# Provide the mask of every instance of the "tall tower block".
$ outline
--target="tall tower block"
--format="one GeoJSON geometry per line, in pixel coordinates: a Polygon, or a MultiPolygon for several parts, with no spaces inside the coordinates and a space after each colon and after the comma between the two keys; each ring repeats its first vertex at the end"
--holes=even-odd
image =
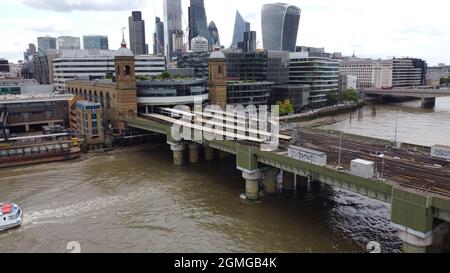
{"type": "Polygon", "coordinates": [[[213,51],[210,56],[208,60],[209,70],[209,99],[211,104],[219,105],[224,111],[227,103],[227,68],[225,55],[220,51],[213,51]]]}

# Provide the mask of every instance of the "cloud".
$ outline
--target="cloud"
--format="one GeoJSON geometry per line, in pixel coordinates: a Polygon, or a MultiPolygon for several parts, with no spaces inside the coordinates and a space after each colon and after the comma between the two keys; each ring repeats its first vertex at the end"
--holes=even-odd
{"type": "Polygon", "coordinates": [[[32,8],[62,12],[81,11],[117,11],[128,10],[136,8],[141,8],[146,5],[145,0],[128,0],[124,1],[112,0],[22,0],[22,4],[32,8]]]}

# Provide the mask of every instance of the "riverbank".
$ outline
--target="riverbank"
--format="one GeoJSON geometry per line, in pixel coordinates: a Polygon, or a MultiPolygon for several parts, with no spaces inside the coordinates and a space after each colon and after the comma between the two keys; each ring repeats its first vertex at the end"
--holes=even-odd
{"type": "Polygon", "coordinates": [[[351,112],[355,111],[363,107],[367,102],[361,102],[357,104],[331,106],[313,110],[309,112],[292,115],[288,116],[284,116],[279,118],[280,122],[285,123],[297,123],[307,121],[312,121],[326,117],[334,116],[351,112]]]}

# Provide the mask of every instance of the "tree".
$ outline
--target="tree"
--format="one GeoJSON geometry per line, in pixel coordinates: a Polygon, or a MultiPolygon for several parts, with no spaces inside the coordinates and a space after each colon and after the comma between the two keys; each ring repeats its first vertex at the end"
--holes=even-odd
{"type": "Polygon", "coordinates": [[[327,94],[327,105],[330,106],[336,105],[338,103],[337,94],[335,92],[331,91],[327,94]]]}
{"type": "Polygon", "coordinates": [[[170,73],[167,71],[165,71],[161,73],[161,78],[164,79],[170,79],[172,77],[170,73]]]}
{"type": "Polygon", "coordinates": [[[289,99],[285,99],[287,100],[277,102],[277,104],[279,107],[280,116],[285,116],[294,112],[293,106],[290,100],[289,99]]]}
{"type": "Polygon", "coordinates": [[[357,93],[354,89],[348,89],[342,92],[342,96],[344,100],[349,102],[358,103],[359,97],[357,93]]]}

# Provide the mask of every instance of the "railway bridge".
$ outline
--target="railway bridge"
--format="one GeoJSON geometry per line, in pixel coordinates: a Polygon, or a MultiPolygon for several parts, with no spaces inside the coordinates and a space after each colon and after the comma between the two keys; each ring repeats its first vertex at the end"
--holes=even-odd
{"type": "Polygon", "coordinates": [[[422,100],[422,108],[432,108],[435,106],[435,102],[437,97],[450,97],[450,89],[446,88],[447,89],[425,89],[403,88],[386,89],[372,88],[364,89],[363,92],[365,96],[376,96],[382,98],[388,96],[395,97],[417,98],[422,100]]]}
{"type": "MultiPolygon", "coordinates": [[[[201,150],[204,154],[203,158],[207,161],[214,159],[215,152],[222,158],[229,154],[235,155],[237,168],[242,172],[242,176],[245,181],[245,197],[249,200],[256,200],[260,198],[260,191],[264,190],[264,196],[277,194],[277,176],[282,171],[284,191],[305,190],[309,183],[323,183],[391,204],[391,224],[398,229],[398,234],[403,243],[403,252],[425,252],[434,249],[440,249],[449,242],[450,202],[450,166],[449,162],[432,158],[420,153],[390,148],[389,143],[360,141],[347,137],[342,138],[331,132],[324,133],[311,130],[304,130],[300,133],[301,137],[296,140],[289,136],[293,131],[280,131],[280,145],[274,152],[261,149],[259,139],[249,136],[242,140],[205,140],[197,141],[175,140],[171,133],[174,124],[182,125],[195,131],[197,124],[179,120],[166,115],[151,114],[140,117],[120,117],[128,126],[165,135],[173,153],[174,166],[182,166],[185,161],[185,150],[188,150],[188,161],[192,164],[199,163],[201,150]],[[329,157],[326,165],[320,166],[292,158],[288,154],[288,148],[292,143],[325,152],[329,157]],[[382,179],[366,178],[352,175],[346,169],[354,158],[370,159],[383,168],[383,175],[382,179]],[[376,151],[383,151],[384,157],[378,157],[376,151]],[[337,169],[338,161],[344,170],[337,169]]],[[[200,114],[199,122],[206,125],[208,120],[200,114]]],[[[235,123],[235,129],[239,129],[239,124],[235,123]]]]}

